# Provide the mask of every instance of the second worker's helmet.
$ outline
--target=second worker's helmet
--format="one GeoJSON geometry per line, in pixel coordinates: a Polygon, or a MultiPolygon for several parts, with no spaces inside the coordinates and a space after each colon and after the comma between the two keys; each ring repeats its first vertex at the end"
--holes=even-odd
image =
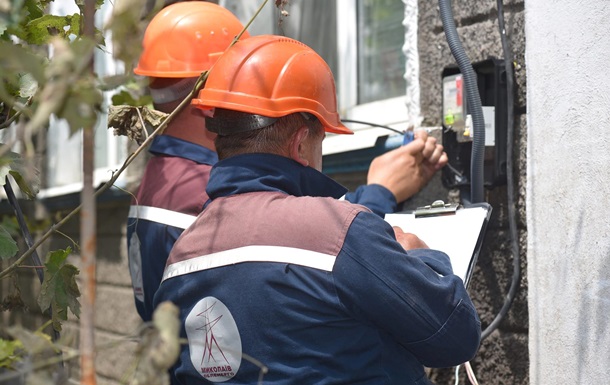
{"type": "MultiPolygon", "coordinates": [[[[233,40],[243,29],[241,22],[228,10],[214,3],[199,1],[188,1],[172,4],[162,9],[151,21],[146,30],[142,44],[143,50],[134,72],[139,75],[161,78],[182,78],[197,77],[203,72],[210,69],[223,52],[227,49],[233,40]]],[[[245,31],[241,38],[250,37],[245,31]]]]}
{"type": "Polygon", "coordinates": [[[331,70],[323,59],[312,49],[299,41],[277,35],[259,35],[238,42],[223,54],[210,72],[204,88],[200,90],[198,97],[193,99],[192,103],[202,109],[216,108],[235,111],[272,118],[277,118],[299,112],[312,114],[321,122],[326,132],[342,134],[354,133],[342,124],[338,115],[335,83],[331,70]]]}

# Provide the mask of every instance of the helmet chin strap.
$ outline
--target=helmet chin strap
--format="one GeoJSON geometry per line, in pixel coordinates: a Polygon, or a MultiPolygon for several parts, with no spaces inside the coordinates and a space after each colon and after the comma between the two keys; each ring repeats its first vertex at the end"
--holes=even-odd
{"type": "Polygon", "coordinates": [[[162,88],[149,88],[150,93],[154,103],[157,104],[161,104],[168,103],[184,99],[193,89],[195,85],[198,78],[194,77],[192,78],[188,78],[182,79],[175,83],[170,86],[162,88]]]}

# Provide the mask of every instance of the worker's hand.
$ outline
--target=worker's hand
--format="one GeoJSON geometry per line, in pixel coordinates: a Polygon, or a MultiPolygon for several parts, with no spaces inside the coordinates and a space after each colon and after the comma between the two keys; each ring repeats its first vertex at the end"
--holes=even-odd
{"type": "Polygon", "coordinates": [[[429,137],[424,130],[415,132],[415,138],[412,142],[377,157],[371,162],[367,177],[367,184],[380,184],[391,192],[399,203],[404,201],[418,192],[429,182],[435,172],[447,164],[448,158],[441,145],[437,143],[435,138],[429,137]]]}
{"type": "Polygon", "coordinates": [[[400,227],[394,226],[393,227],[395,233],[396,239],[403,247],[406,250],[429,248],[422,240],[415,235],[411,233],[405,233],[400,227]]]}

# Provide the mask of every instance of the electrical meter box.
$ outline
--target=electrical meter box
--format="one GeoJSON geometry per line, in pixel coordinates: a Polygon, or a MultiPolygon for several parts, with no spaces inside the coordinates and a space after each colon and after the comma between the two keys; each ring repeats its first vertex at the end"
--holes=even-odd
{"type": "MultiPolygon", "coordinates": [[[[457,188],[471,186],[470,166],[473,136],[473,129],[467,102],[466,88],[458,66],[449,66],[442,71],[442,123],[443,127],[442,142],[449,159],[449,167],[444,167],[442,173],[443,184],[448,188],[457,188]]],[[[506,72],[503,60],[494,58],[472,64],[476,76],[478,89],[481,99],[485,124],[484,185],[489,189],[506,183],[506,151],[507,95],[506,72]]]]}
{"type": "Polygon", "coordinates": [[[443,124],[445,127],[449,127],[457,133],[459,132],[462,137],[465,130],[466,116],[466,108],[464,96],[463,77],[461,73],[450,75],[443,77],[443,101],[442,110],[443,124]]]}

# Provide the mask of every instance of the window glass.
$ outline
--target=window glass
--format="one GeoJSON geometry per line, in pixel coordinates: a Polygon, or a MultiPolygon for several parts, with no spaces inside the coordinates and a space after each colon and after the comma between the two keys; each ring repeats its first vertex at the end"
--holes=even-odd
{"type": "MultiPolygon", "coordinates": [[[[64,186],[77,186],[82,180],[82,135],[80,131],[71,135],[66,121],[52,117],[49,125],[48,134],[46,181],[44,187],[52,189],[64,186]]],[[[100,113],[95,128],[95,157],[94,162],[96,173],[101,176],[95,180],[96,184],[109,179],[112,175],[108,170],[117,168],[123,161],[127,155],[126,138],[113,136],[113,131],[107,128],[107,117],[106,113],[100,113]]],[[[110,53],[112,49],[112,40],[107,36],[105,40],[106,44],[106,50],[97,49],[94,54],[94,60],[95,72],[101,77],[123,73],[123,66],[112,58],[110,53]]],[[[79,12],[75,3],[64,2],[60,3],[54,2],[51,6],[51,13],[63,15],[79,12]]],[[[111,14],[111,5],[106,2],[96,14],[96,24],[100,27],[111,14]]],[[[112,92],[105,92],[101,111],[107,111],[112,92]]]]}
{"type": "Polygon", "coordinates": [[[277,25],[278,33],[300,41],[307,45],[317,52],[326,62],[329,66],[336,80],[340,77],[338,76],[337,51],[337,13],[336,0],[299,0],[291,2],[288,9],[290,16],[286,17],[281,24],[277,25]]]}
{"type": "Polygon", "coordinates": [[[402,0],[358,0],[358,103],[362,104],[370,102],[404,95],[406,85],[404,77],[405,65],[405,60],[402,50],[405,32],[402,23],[404,16],[404,4],[402,0]]]}
{"type": "MultiPolygon", "coordinates": [[[[249,28],[250,35],[269,34],[274,34],[286,36],[295,39],[304,43],[316,51],[328,64],[337,82],[339,82],[337,56],[337,0],[292,0],[284,7],[289,15],[281,17],[279,9],[274,5],[265,7],[249,28]]],[[[218,4],[228,9],[239,18],[242,23],[246,24],[256,12],[259,6],[257,3],[240,0],[220,0],[218,4]]]]}

